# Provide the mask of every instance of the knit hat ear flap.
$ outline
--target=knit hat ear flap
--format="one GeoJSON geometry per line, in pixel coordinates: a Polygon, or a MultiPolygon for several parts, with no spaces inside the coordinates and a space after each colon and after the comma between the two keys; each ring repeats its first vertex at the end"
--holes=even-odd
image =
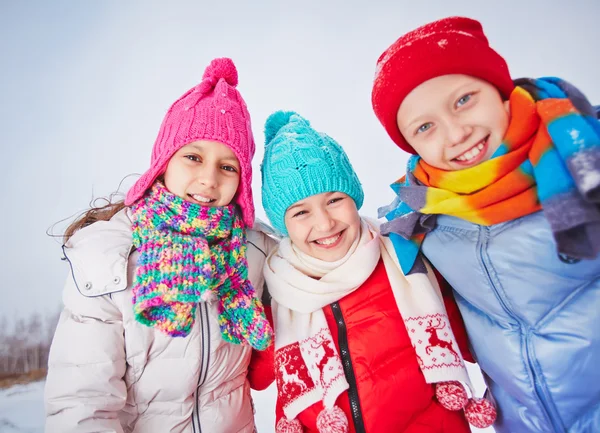
{"type": "Polygon", "coordinates": [[[212,60],[205,70],[202,78],[202,82],[198,85],[198,91],[202,94],[209,93],[216,85],[222,77],[231,87],[236,87],[238,83],[238,72],[232,60],[228,58],[217,58],[212,60]]]}
{"type": "Polygon", "coordinates": [[[283,127],[289,123],[292,116],[296,114],[295,112],[291,111],[286,111],[280,110],[270,115],[266,121],[265,126],[265,146],[268,146],[279,131],[283,127]]]}

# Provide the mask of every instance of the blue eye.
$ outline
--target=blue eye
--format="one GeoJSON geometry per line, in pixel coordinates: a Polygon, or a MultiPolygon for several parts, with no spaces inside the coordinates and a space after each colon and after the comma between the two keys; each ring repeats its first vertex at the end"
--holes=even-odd
{"type": "Polygon", "coordinates": [[[420,133],[426,132],[428,130],[432,127],[432,123],[431,122],[427,122],[419,127],[416,132],[417,134],[420,133]]]}
{"type": "Polygon", "coordinates": [[[471,98],[472,94],[465,94],[467,95],[463,95],[461,98],[460,97],[456,103],[456,106],[459,107],[467,103],[471,98]]]}

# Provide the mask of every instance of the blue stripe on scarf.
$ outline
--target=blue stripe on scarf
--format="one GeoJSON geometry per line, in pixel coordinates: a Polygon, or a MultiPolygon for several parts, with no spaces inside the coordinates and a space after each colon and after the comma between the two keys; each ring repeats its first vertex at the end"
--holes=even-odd
{"type": "Polygon", "coordinates": [[[506,144],[503,141],[498,148],[493,154],[490,158],[491,159],[502,156],[506,154],[510,151],[506,144]]]}
{"type": "Polygon", "coordinates": [[[576,152],[598,146],[598,133],[592,125],[598,127],[598,121],[588,116],[584,116],[576,113],[573,113],[556,119],[549,124],[547,129],[563,159],[567,159],[573,156],[576,152]]]}
{"type": "Polygon", "coordinates": [[[575,190],[575,184],[558,152],[551,150],[543,155],[537,165],[533,169],[534,175],[537,185],[537,192],[539,200],[543,203],[555,195],[567,193],[575,190]]]}
{"type": "Polygon", "coordinates": [[[402,270],[405,275],[409,274],[415,262],[420,250],[420,245],[413,241],[405,239],[401,236],[395,233],[390,233],[389,237],[393,245],[400,265],[402,270]]]}

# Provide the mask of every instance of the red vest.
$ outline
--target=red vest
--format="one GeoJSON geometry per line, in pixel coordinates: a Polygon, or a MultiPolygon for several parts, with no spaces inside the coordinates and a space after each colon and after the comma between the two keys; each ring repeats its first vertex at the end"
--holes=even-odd
{"type": "MultiPolygon", "coordinates": [[[[324,308],[326,319],[342,362],[350,360],[351,364],[350,374],[346,373],[351,389],[341,394],[336,403],[346,413],[352,433],[470,433],[470,428],[461,411],[452,412],[445,409],[435,400],[434,386],[427,384],[419,367],[415,353],[393,295],[383,263],[381,259],[375,270],[361,287],[339,301],[324,308]]],[[[250,367],[249,378],[253,388],[263,389],[273,381],[273,347],[268,352],[253,352],[253,361],[250,367]]],[[[458,344],[465,358],[470,361],[470,355],[466,349],[466,334],[455,303],[452,298],[447,298],[446,306],[458,344]]],[[[307,433],[317,433],[316,418],[324,407],[320,401],[305,410],[297,416],[307,433]]],[[[283,416],[282,405],[277,400],[276,411],[277,422],[283,416]]]]}
{"type": "MultiPolygon", "coordinates": [[[[420,369],[405,326],[397,307],[383,263],[381,260],[374,272],[359,289],[337,302],[344,324],[340,327],[340,314],[334,315],[335,304],[325,307],[324,312],[338,351],[343,356],[340,346],[341,339],[347,341],[360,410],[359,421],[364,426],[364,430],[356,429],[350,403],[349,392],[345,392],[338,398],[337,403],[347,415],[351,433],[363,431],[367,433],[463,433],[469,433],[470,429],[461,411],[453,412],[444,409],[434,397],[434,387],[426,382],[420,369]]],[[[316,426],[316,417],[324,407],[319,403],[306,409],[298,417],[307,432],[318,433],[316,426]]]]}

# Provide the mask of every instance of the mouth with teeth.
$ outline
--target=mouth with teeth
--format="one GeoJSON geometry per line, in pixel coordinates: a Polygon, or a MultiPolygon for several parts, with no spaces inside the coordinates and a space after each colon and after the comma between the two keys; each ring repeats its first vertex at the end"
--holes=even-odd
{"type": "Polygon", "coordinates": [[[336,247],[340,243],[344,233],[344,231],[341,231],[331,236],[317,239],[313,240],[312,242],[322,248],[332,248],[336,247]]]}
{"type": "Polygon", "coordinates": [[[472,147],[457,157],[452,160],[452,161],[461,165],[470,166],[480,162],[483,159],[487,152],[488,147],[489,135],[480,141],[472,147]]]}
{"type": "Polygon", "coordinates": [[[216,199],[208,197],[203,196],[198,194],[188,194],[188,195],[192,200],[194,202],[198,204],[204,205],[208,205],[215,202],[217,200],[216,199]]]}

